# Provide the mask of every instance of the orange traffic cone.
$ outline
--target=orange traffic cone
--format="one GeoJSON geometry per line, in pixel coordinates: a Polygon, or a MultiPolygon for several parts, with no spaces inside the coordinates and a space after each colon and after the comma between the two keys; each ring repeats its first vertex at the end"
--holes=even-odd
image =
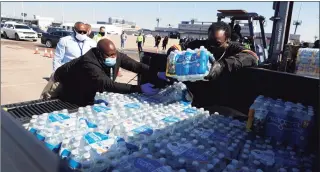
{"type": "Polygon", "coordinates": [[[53,51],[51,49],[49,56],[49,58],[53,58],[54,56],[53,51]]]}
{"type": "Polygon", "coordinates": [[[34,54],[40,54],[39,51],[40,50],[36,47],[34,54]]]}
{"type": "Polygon", "coordinates": [[[46,48],[43,56],[44,57],[49,57],[49,55],[47,50],[46,48]]]}

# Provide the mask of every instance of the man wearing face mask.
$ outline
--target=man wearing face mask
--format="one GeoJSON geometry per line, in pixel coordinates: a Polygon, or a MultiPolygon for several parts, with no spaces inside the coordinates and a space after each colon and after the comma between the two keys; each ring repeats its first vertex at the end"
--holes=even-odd
{"type": "MultiPolygon", "coordinates": [[[[198,102],[194,106],[204,107],[212,105],[212,101],[205,101],[207,96],[207,98],[210,97],[218,96],[219,91],[215,91],[225,86],[219,78],[230,74],[244,67],[257,66],[258,58],[256,54],[250,50],[243,48],[240,43],[235,43],[230,41],[231,35],[231,28],[227,23],[223,22],[216,22],[209,27],[207,40],[196,40],[191,42],[186,45],[185,49],[189,48],[192,49],[200,48],[200,46],[203,46],[214,55],[215,61],[209,60],[212,64],[209,73],[205,78],[210,81],[186,82],[187,86],[194,95],[194,102],[198,102]],[[200,89],[204,87],[207,88],[212,88],[209,90],[200,89]]],[[[175,48],[172,46],[169,50],[174,52],[175,48]]]]}
{"type": "Polygon", "coordinates": [[[74,26],[74,30],[72,35],[61,38],[58,43],[55,52],[53,60],[53,71],[56,71],[57,68],[70,61],[83,55],[92,48],[96,46],[96,42],[95,42],[87,36],[87,29],[86,25],[82,22],[76,22],[74,26]]]}
{"type": "MultiPolygon", "coordinates": [[[[210,61],[212,64],[209,75],[205,77],[205,79],[212,80],[217,79],[220,74],[224,71],[229,73],[237,70],[243,67],[253,66],[257,65],[258,58],[256,54],[250,50],[246,49],[240,44],[231,42],[231,28],[227,23],[223,22],[217,22],[212,24],[209,28],[208,33],[208,40],[196,40],[189,43],[183,48],[186,49],[188,48],[193,49],[200,48],[200,46],[203,46],[214,55],[215,61],[216,62],[210,61]]],[[[171,51],[175,50],[173,45],[169,50],[171,51]]]]}
{"type": "Polygon", "coordinates": [[[83,106],[94,103],[94,97],[96,92],[103,92],[105,91],[119,93],[129,93],[136,92],[143,93],[147,95],[155,95],[159,90],[153,87],[153,85],[149,83],[141,85],[133,85],[115,82],[117,75],[116,75],[120,67],[135,73],[152,73],[159,78],[164,79],[165,74],[163,72],[159,73],[155,71],[151,71],[147,65],[138,62],[132,59],[125,54],[118,52],[113,42],[108,39],[104,38],[98,42],[97,47],[92,49],[82,56],[62,66],[56,71],[54,76],[55,82],[59,82],[62,87],[61,93],[58,97],[63,100],[69,102],[74,103],[80,106],[83,106]]]}
{"type": "Polygon", "coordinates": [[[105,27],[103,26],[101,26],[99,30],[99,33],[98,34],[94,36],[93,40],[95,40],[97,42],[103,38],[104,36],[105,38],[105,27]]]}

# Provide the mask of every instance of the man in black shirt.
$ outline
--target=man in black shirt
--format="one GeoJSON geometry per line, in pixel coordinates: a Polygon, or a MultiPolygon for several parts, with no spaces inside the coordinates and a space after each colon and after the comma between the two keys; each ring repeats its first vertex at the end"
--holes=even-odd
{"type": "MultiPolygon", "coordinates": [[[[221,81],[225,78],[221,76],[227,76],[232,73],[244,67],[257,66],[258,60],[257,55],[253,52],[244,48],[240,43],[235,43],[230,41],[231,35],[231,28],[227,23],[223,22],[216,22],[209,27],[207,40],[196,40],[188,43],[185,49],[189,48],[192,49],[200,48],[200,46],[203,46],[214,55],[215,61],[211,61],[212,65],[209,74],[204,78],[214,82],[206,81],[190,82],[186,82],[187,86],[194,95],[194,102],[197,102],[196,106],[202,107],[211,106],[214,99],[210,99],[220,94],[218,90],[222,87],[226,87],[225,82],[221,81]],[[205,89],[202,88],[209,88],[211,90],[205,89]]],[[[176,49],[172,46],[168,51],[172,51],[176,49]]],[[[225,96],[224,94],[219,96],[221,97],[225,96]]]]}
{"type": "Polygon", "coordinates": [[[136,92],[143,93],[147,95],[153,95],[157,93],[158,89],[153,88],[153,85],[149,83],[141,85],[133,85],[115,82],[116,77],[120,67],[135,73],[145,73],[154,74],[154,78],[158,75],[160,79],[164,76],[163,72],[159,73],[150,70],[148,66],[132,59],[126,55],[117,51],[113,42],[105,38],[100,40],[97,45],[97,48],[93,48],[82,56],[67,63],[60,67],[55,71],[54,78],[55,82],[59,82],[62,88],[61,94],[58,95],[59,98],[65,101],[73,103],[82,106],[94,103],[94,97],[96,92],[104,92],[129,93],[136,92]]]}

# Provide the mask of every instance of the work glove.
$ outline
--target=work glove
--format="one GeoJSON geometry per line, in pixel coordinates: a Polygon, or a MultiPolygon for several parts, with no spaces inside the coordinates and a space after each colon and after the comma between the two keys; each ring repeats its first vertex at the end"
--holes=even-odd
{"type": "Polygon", "coordinates": [[[140,86],[142,93],[144,93],[144,94],[149,96],[157,94],[159,91],[159,89],[153,88],[154,86],[153,84],[147,83],[145,84],[144,84],[140,86]]]}
{"type": "Polygon", "coordinates": [[[204,77],[204,79],[209,80],[213,80],[215,79],[222,73],[223,69],[223,64],[222,64],[219,62],[215,61],[212,65],[211,67],[208,75],[204,77]]]}
{"type": "Polygon", "coordinates": [[[165,81],[169,81],[170,80],[166,77],[166,73],[164,72],[158,72],[157,74],[158,78],[165,81]]]}

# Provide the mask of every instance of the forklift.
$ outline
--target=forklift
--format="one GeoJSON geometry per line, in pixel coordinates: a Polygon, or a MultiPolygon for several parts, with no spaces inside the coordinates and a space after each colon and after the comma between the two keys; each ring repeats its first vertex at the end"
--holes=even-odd
{"type": "Polygon", "coordinates": [[[265,21],[265,17],[253,12],[248,12],[244,10],[218,10],[217,17],[218,17],[217,21],[222,21],[222,19],[229,18],[231,21],[230,25],[232,29],[234,26],[236,21],[247,21],[249,26],[249,37],[248,37],[250,44],[250,49],[258,54],[259,58],[259,64],[261,65],[265,62],[267,61],[268,57],[267,47],[265,34],[264,27],[265,21]],[[253,21],[258,21],[260,26],[261,32],[262,45],[263,51],[261,52],[260,53],[254,40],[255,37],[253,27],[253,21]]]}

